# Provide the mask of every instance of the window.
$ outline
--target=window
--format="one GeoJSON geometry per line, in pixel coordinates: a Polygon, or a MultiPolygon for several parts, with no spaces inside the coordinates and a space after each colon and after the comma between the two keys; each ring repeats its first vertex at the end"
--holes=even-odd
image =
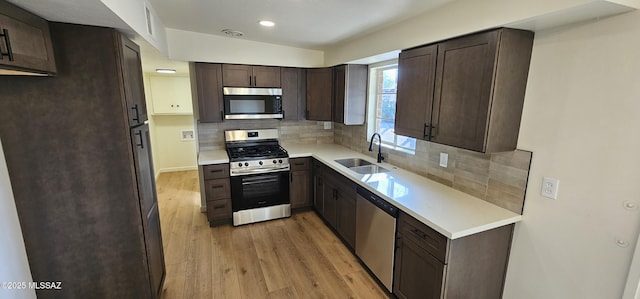
{"type": "Polygon", "coordinates": [[[382,136],[382,146],[406,153],[415,154],[416,139],[395,134],[394,130],[396,99],[397,75],[397,61],[392,61],[370,66],[370,79],[369,101],[368,138],[376,131],[382,136]]]}

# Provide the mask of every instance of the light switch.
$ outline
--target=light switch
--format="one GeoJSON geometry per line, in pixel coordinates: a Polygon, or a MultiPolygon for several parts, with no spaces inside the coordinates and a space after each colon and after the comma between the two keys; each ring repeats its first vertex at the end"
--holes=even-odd
{"type": "Polygon", "coordinates": [[[559,180],[555,178],[553,178],[543,177],[543,180],[541,190],[541,195],[545,197],[553,199],[557,199],[559,180]]]}
{"type": "Polygon", "coordinates": [[[448,165],[448,154],[446,153],[440,153],[440,157],[439,166],[446,168],[448,165]]]}

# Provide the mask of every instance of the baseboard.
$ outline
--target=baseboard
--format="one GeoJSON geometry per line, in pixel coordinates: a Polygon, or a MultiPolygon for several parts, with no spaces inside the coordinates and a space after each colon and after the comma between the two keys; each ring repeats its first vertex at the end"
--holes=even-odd
{"type": "Polygon", "coordinates": [[[183,167],[177,167],[165,168],[159,169],[158,173],[172,172],[183,171],[194,170],[198,170],[198,167],[196,166],[185,166],[183,167]]]}

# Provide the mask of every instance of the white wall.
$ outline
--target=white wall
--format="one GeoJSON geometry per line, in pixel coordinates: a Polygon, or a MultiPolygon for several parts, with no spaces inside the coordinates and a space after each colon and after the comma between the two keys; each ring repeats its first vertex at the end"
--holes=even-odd
{"type": "MultiPolygon", "coordinates": [[[[27,257],[12,190],[1,142],[0,143],[0,245],[0,283],[5,282],[24,282],[28,284],[32,279],[27,257]]],[[[19,299],[36,298],[35,290],[31,289],[15,290],[10,290],[0,286],[0,298],[8,298],[19,299]]]]}
{"type": "MultiPolygon", "coordinates": [[[[559,22],[598,16],[602,14],[608,14],[629,8],[622,7],[620,4],[638,7],[640,2],[636,0],[619,1],[583,0],[540,0],[536,1],[526,0],[456,0],[421,15],[399,23],[392,25],[363,37],[341,43],[325,50],[325,65],[334,65],[388,52],[412,47],[478,31],[501,26],[526,20],[543,19],[547,22],[559,22]],[[600,5],[591,5],[596,2],[600,5]]],[[[530,25],[538,27],[544,24],[534,22],[530,25]]]]}
{"type": "Polygon", "coordinates": [[[169,28],[167,30],[167,39],[169,46],[169,58],[174,60],[208,62],[237,63],[243,64],[289,66],[302,67],[320,67],[324,66],[324,52],[315,50],[291,47],[227,37],[199,33],[169,28]]]}
{"type": "Polygon", "coordinates": [[[521,299],[532,298],[621,298],[640,227],[640,219],[638,209],[630,211],[623,208],[623,202],[628,199],[638,205],[640,198],[640,12],[634,12],[591,23],[538,32],[535,39],[518,147],[533,151],[533,156],[522,222],[517,225],[507,275],[504,297],[521,299]],[[560,179],[558,200],[549,200],[539,195],[543,175],[560,179]],[[630,245],[625,248],[617,246],[618,239],[630,245]]]}

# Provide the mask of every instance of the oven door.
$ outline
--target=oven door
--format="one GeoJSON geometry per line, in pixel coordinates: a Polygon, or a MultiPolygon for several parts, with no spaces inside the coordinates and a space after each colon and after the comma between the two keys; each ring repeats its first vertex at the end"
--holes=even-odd
{"type": "Polygon", "coordinates": [[[289,171],[282,171],[259,174],[235,176],[230,177],[231,183],[232,207],[233,212],[290,203],[289,194],[289,171]]]}

